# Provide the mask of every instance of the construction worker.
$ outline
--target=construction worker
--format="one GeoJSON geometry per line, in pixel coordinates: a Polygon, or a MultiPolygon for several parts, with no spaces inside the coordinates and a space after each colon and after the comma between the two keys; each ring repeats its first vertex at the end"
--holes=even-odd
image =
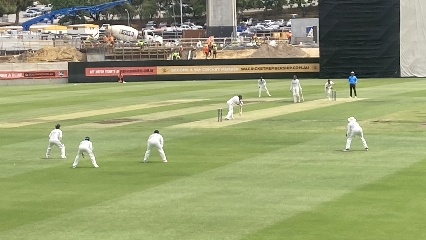
{"type": "Polygon", "coordinates": [[[203,51],[205,55],[205,59],[209,58],[208,57],[209,52],[208,51],[208,45],[207,44],[203,47],[203,51]]]}
{"type": "Polygon", "coordinates": [[[140,39],[138,41],[138,46],[140,46],[140,48],[143,48],[145,43],[144,40],[140,39]]]}
{"type": "Polygon", "coordinates": [[[172,53],[172,58],[173,60],[177,60],[181,58],[179,54],[179,52],[175,51],[172,53]]]}
{"type": "Polygon", "coordinates": [[[104,43],[107,44],[108,44],[109,40],[108,36],[104,35],[103,40],[104,43]]]}
{"type": "Polygon", "coordinates": [[[211,40],[208,45],[208,56],[211,57],[212,57],[213,46],[213,42],[211,40]]]}
{"type": "Polygon", "coordinates": [[[291,30],[287,32],[286,31],[286,35],[288,40],[289,45],[291,43],[291,39],[292,35],[291,30]]]}
{"type": "Polygon", "coordinates": [[[213,44],[213,58],[216,59],[217,57],[217,46],[214,42],[213,44]]]}
{"type": "Polygon", "coordinates": [[[183,55],[183,53],[184,49],[182,45],[180,45],[179,50],[179,56],[182,57],[183,55]]]}

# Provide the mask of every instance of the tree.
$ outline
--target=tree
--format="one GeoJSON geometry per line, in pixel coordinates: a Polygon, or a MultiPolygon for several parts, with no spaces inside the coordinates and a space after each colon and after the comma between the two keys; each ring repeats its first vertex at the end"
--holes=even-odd
{"type": "Polygon", "coordinates": [[[288,1],[286,0],[261,0],[257,2],[257,6],[258,5],[260,4],[264,9],[264,14],[266,18],[267,14],[268,9],[269,9],[276,13],[282,10],[284,5],[287,5],[288,1]]]}
{"type": "Polygon", "coordinates": [[[199,16],[203,16],[206,12],[206,7],[207,1],[205,0],[190,0],[189,3],[190,7],[191,6],[193,7],[188,9],[192,13],[194,17],[199,16]]]}
{"type": "Polygon", "coordinates": [[[1,18],[4,14],[14,14],[15,12],[15,2],[10,0],[0,0],[0,14],[1,18]]]}
{"type": "Polygon", "coordinates": [[[144,0],[140,6],[139,13],[140,19],[145,18],[153,19],[157,14],[158,16],[158,11],[159,7],[156,0],[144,0]]]}
{"type": "MultiPolygon", "coordinates": [[[[305,17],[306,13],[310,10],[310,4],[309,7],[306,3],[308,2],[305,0],[290,0],[289,4],[297,4],[297,8],[299,8],[300,9],[302,13],[302,17],[305,17]]],[[[307,1],[311,2],[310,0],[307,1]]]]}
{"type": "Polygon", "coordinates": [[[237,14],[242,14],[243,12],[244,11],[248,9],[255,8],[258,6],[258,1],[256,0],[237,0],[236,3],[237,10],[237,14]]]}
{"type": "Polygon", "coordinates": [[[19,15],[21,11],[24,11],[28,8],[26,7],[32,6],[33,1],[31,0],[15,0],[15,13],[16,17],[15,21],[15,25],[19,25],[19,15]]]}

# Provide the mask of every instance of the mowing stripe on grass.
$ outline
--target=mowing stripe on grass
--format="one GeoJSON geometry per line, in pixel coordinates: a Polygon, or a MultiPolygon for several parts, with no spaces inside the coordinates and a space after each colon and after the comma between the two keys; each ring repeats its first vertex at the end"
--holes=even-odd
{"type": "MultiPolygon", "coordinates": [[[[42,220],[29,223],[0,233],[1,239],[27,239],[33,236],[43,236],[43,239],[58,239],[58,236],[72,236],[76,239],[93,239],[103,233],[100,239],[132,239],[132,236],[137,236],[141,239],[239,239],[280,223],[297,215],[314,209],[324,203],[335,200],[361,186],[369,184],[422,160],[423,156],[410,142],[421,139],[415,138],[385,137],[376,135],[376,139],[386,140],[377,151],[344,153],[330,149],[325,154],[313,157],[313,153],[324,152],[324,142],[330,141],[330,136],[325,136],[292,146],[290,152],[286,147],[256,156],[244,158],[237,162],[191,176],[183,178],[119,197],[42,220]],[[401,141],[407,153],[394,150],[395,157],[385,161],[371,161],[380,157],[388,146],[397,146],[401,141]],[[118,224],[123,224],[120,230],[107,231],[118,224]],[[96,223],[96,229],[87,227],[87,223],[96,223]],[[42,226],[58,226],[67,226],[53,229],[42,226]],[[164,220],[158,225],[158,219],[164,220]],[[143,215],[143,220],[137,221],[143,215]]],[[[155,169],[157,164],[147,163],[139,168],[155,169]]],[[[170,161],[167,166],[181,163],[170,161]]],[[[86,171],[80,168],[75,171],[86,171]]]]}
{"type": "Polygon", "coordinates": [[[79,118],[116,113],[129,111],[145,109],[154,107],[163,106],[173,105],[177,104],[194,102],[208,100],[206,99],[176,99],[178,100],[173,100],[147,103],[132,105],[110,108],[101,109],[85,111],[56,115],[36,118],[32,119],[20,120],[13,122],[0,123],[0,128],[11,128],[32,125],[40,123],[57,121],[75,119],[79,118]]]}
{"type": "MultiPolygon", "coordinates": [[[[82,129],[89,128],[87,129],[98,128],[108,128],[124,126],[132,124],[150,121],[155,121],[175,117],[184,116],[190,114],[199,113],[208,111],[212,111],[212,115],[216,114],[216,110],[225,106],[222,102],[217,104],[212,104],[200,106],[186,108],[146,114],[139,115],[121,119],[111,119],[110,121],[106,121],[91,123],[86,123],[70,126],[65,129],[82,129]]],[[[249,105],[258,102],[268,102],[281,101],[285,98],[264,98],[262,99],[246,99],[245,102],[249,105]]]]}
{"type": "MultiPolygon", "coordinates": [[[[306,102],[298,104],[288,105],[246,112],[244,112],[242,116],[238,116],[238,113],[233,115],[237,118],[233,120],[225,120],[222,122],[217,122],[217,117],[213,118],[206,119],[198,121],[180,124],[172,126],[170,128],[220,128],[232,125],[253,121],[263,119],[274,117],[286,114],[304,111],[324,107],[345,103],[362,100],[366,98],[358,98],[354,99],[350,98],[343,98],[336,101],[330,101],[323,99],[306,102]]],[[[223,114],[226,115],[226,110],[223,114]]]]}

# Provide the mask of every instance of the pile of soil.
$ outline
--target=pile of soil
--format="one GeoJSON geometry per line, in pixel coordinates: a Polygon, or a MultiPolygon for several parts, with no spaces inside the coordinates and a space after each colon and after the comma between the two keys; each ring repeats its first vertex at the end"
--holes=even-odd
{"type": "Polygon", "coordinates": [[[83,54],[74,47],[68,46],[62,46],[58,47],[46,46],[34,52],[27,51],[15,57],[10,58],[9,61],[13,63],[18,62],[74,62],[83,61],[83,54]]]}
{"type": "MultiPolygon", "coordinates": [[[[285,43],[286,44],[280,44],[276,46],[272,46],[267,44],[262,44],[259,48],[255,49],[246,49],[230,50],[232,49],[219,50],[217,56],[218,59],[228,59],[251,58],[288,58],[307,57],[311,56],[307,52],[299,48],[285,43]]],[[[204,54],[202,50],[197,50],[197,54],[196,59],[203,59],[205,58],[204,54]]]]}
{"type": "Polygon", "coordinates": [[[250,55],[249,58],[282,58],[303,57],[307,57],[308,55],[307,53],[299,48],[293,46],[288,44],[280,44],[276,46],[266,45],[268,44],[262,44],[260,48],[256,50],[253,54],[250,55]]]}

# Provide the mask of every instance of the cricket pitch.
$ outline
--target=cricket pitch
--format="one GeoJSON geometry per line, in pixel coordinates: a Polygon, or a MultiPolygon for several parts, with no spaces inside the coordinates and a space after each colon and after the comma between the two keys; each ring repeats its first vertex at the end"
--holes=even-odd
{"type": "MultiPolygon", "coordinates": [[[[341,104],[351,102],[363,100],[366,98],[343,98],[341,99],[337,99],[337,101],[330,101],[323,99],[305,102],[289,105],[258,110],[243,112],[242,116],[238,116],[238,112],[234,113],[234,120],[224,120],[221,122],[217,122],[217,117],[213,118],[206,119],[198,121],[180,124],[172,126],[170,128],[220,128],[238,124],[252,121],[274,117],[287,114],[309,110],[341,104]]],[[[224,117],[227,111],[224,108],[224,117]]],[[[245,111],[248,108],[244,108],[245,111]]]]}

